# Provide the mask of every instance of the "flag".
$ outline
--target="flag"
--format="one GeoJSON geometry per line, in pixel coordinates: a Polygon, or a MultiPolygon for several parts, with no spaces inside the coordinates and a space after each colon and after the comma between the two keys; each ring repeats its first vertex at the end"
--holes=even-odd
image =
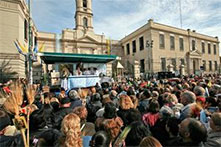
{"type": "Polygon", "coordinates": [[[17,49],[20,54],[25,55],[22,51],[20,47],[19,46],[15,40],[14,43],[17,49]]]}
{"type": "Polygon", "coordinates": [[[28,48],[26,46],[22,46],[18,40],[16,39],[18,45],[22,51],[24,53],[28,53],[28,48]]]}
{"type": "Polygon", "coordinates": [[[107,54],[110,55],[110,39],[108,39],[106,40],[107,48],[107,54]]]}
{"type": "Polygon", "coordinates": [[[43,44],[41,46],[38,50],[38,52],[43,52],[44,50],[44,46],[45,42],[43,42],[43,44]]]}
{"type": "Polygon", "coordinates": [[[33,52],[35,55],[38,51],[38,44],[36,42],[34,49],[33,48],[33,52]]]}

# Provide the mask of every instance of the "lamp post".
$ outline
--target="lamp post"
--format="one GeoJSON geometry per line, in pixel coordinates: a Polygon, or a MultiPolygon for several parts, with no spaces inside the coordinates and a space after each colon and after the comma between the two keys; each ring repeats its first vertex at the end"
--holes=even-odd
{"type": "Polygon", "coordinates": [[[28,75],[29,79],[28,80],[30,85],[31,84],[33,83],[32,67],[32,49],[31,40],[32,42],[31,36],[32,38],[31,33],[31,2],[30,1],[32,0],[28,0],[28,4],[29,14],[29,20],[28,18],[29,26],[29,37],[28,52],[28,62],[29,68],[28,73],[29,77],[28,75]]]}

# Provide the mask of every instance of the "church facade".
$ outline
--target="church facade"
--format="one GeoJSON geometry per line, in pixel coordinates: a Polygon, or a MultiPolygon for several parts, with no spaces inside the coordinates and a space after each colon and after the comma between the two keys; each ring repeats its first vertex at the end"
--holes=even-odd
{"type": "MultiPolygon", "coordinates": [[[[75,29],[64,29],[61,34],[58,35],[54,33],[46,32],[39,32],[35,26],[33,20],[31,22],[32,50],[36,44],[40,45],[44,44],[44,52],[57,52],[83,54],[111,54],[119,56],[121,59],[120,61],[125,69],[121,72],[136,78],[140,77],[140,73],[147,74],[151,74],[163,71],[171,71],[177,73],[187,74],[214,73],[220,73],[220,69],[219,42],[218,37],[209,36],[198,33],[194,30],[186,30],[154,22],[151,18],[146,24],[120,40],[109,40],[104,34],[97,34],[94,32],[93,21],[92,0],[75,0],[76,4],[75,21],[75,29]]],[[[5,60],[9,60],[11,61],[10,65],[14,71],[18,72],[18,77],[25,77],[25,57],[19,54],[13,42],[17,39],[23,46],[28,46],[28,26],[29,10],[24,0],[14,0],[10,1],[6,0],[0,0],[0,17],[3,23],[0,23],[0,64],[5,60]]],[[[106,75],[111,76],[115,73],[114,69],[116,62],[114,63],[109,63],[106,65],[107,69],[106,75]]],[[[34,63],[34,66],[38,67],[33,74],[34,77],[39,80],[42,72],[41,67],[38,63],[34,63]]],[[[50,67],[52,71],[56,67],[50,67]]]]}
{"type": "MultiPolygon", "coordinates": [[[[56,38],[56,34],[47,33],[43,32],[38,32],[38,40],[39,44],[41,44],[45,42],[45,50],[43,51],[50,52],[59,52],[68,53],[87,54],[113,54],[117,53],[118,56],[122,56],[121,53],[121,46],[118,41],[113,40],[112,39],[110,43],[108,43],[109,40],[102,34],[95,34],[93,27],[93,20],[92,5],[91,0],[76,0],[75,24],[75,29],[66,29],[62,30],[62,33],[59,38],[56,38]],[[59,46],[60,50],[56,45],[56,40],[58,40],[60,45],[59,46]],[[111,48],[112,52],[112,53],[108,49],[106,48],[111,48]]],[[[112,76],[112,63],[108,63],[106,64],[107,72],[107,76],[112,76]]]]}

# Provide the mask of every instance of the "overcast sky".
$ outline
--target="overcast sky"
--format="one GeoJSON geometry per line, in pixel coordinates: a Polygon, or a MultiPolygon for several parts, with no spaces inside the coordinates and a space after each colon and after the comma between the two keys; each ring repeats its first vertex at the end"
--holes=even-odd
{"type": "MultiPolygon", "coordinates": [[[[179,0],[92,0],[92,7],[94,16],[93,24],[95,33],[100,34],[104,33],[108,37],[115,40],[120,39],[134,31],[138,28],[142,26],[147,23],[148,19],[152,18],[156,22],[176,27],[181,28],[180,17],[179,0]]],[[[182,28],[187,29],[196,30],[197,32],[215,37],[218,36],[221,41],[221,0],[181,0],[182,22],[182,28]]],[[[74,28],[75,26],[74,16],[75,12],[75,0],[32,0],[32,16],[37,27],[38,31],[51,32],[57,33],[61,34],[62,29],[69,28],[74,28]]]]}

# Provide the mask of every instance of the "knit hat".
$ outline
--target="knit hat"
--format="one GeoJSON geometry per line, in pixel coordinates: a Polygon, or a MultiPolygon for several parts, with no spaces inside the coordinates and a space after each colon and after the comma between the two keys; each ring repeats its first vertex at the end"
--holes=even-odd
{"type": "Polygon", "coordinates": [[[2,130],[9,125],[10,125],[11,121],[10,123],[10,119],[7,113],[2,110],[0,110],[0,132],[2,130]]]}

